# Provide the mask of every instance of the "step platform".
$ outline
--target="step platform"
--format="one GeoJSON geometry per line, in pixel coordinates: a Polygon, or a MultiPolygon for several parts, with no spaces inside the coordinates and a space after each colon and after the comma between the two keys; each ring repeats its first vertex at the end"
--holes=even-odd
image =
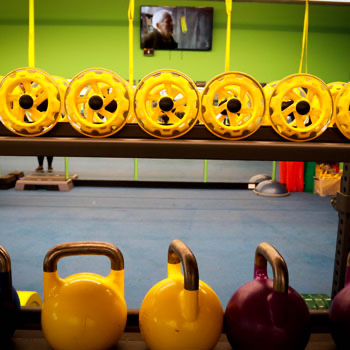
{"type": "Polygon", "coordinates": [[[18,180],[17,180],[15,188],[17,190],[33,190],[42,189],[58,191],[70,191],[74,187],[73,180],[79,177],[75,174],[71,174],[67,180],[64,174],[32,174],[24,177],[18,180]]]}
{"type": "Polygon", "coordinates": [[[3,176],[0,176],[0,190],[6,190],[15,187],[16,181],[24,176],[24,175],[23,171],[21,171],[15,170],[8,174],[3,176]]]}

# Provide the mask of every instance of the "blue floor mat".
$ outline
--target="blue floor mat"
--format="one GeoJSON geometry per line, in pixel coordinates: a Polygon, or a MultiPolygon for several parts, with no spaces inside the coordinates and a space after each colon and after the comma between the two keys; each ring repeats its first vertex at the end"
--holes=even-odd
{"type": "MultiPolygon", "coordinates": [[[[290,285],[300,293],[331,293],[338,217],[330,203],[330,198],[304,193],[294,193],[284,198],[270,198],[260,197],[247,190],[200,190],[154,189],[92,188],[74,188],[71,192],[29,191],[0,191],[0,242],[11,254],[14,286],[19,290],[37,290],[42,296],[42,265],[45,254],[54,245],[70,241],[89,240],[106,241],[117,245],[123,253],[125,261],[125,296],[129,308],[139,308],[144,296],[150,288],[167,275],[167,248],[172,239],[181,239],[191,248],[197,258],[201,280],[211,285],[218,295],[224,307],[235,290],[253,278],[254,253],[257,244],[263,241],[271,242],[284,257],[289,269],[290,285]]],[[[59,274],[63,277],[86,270],[107,275],[109,268],[109,260],[103,257],[69,257],[61,260],[58,265],[59,274]]]]}

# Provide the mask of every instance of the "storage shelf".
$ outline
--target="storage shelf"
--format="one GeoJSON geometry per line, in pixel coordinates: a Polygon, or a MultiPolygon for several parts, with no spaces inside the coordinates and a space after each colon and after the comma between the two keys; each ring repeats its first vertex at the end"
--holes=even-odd
{"type": "MultiPolygon", "coordinates": [[[[0,125],[0,156],[31,156],[44,155],[78,157],[105,157],[116,158],[120,157],[190,159],[256,160],[317,161],[342,161],[350,164],[350,142],[335,128],[329,128],[318,138],[310,142],[295,143],[284,140],[270,127],[262,127],[255,133],[245,140],[237,141],[219,140],[202,125],[197,125],[182,138],[171,140],[165,140],[155,139],[142,131],[137,125],[131,124],[126,125],[120,132],[108,138],[97,139],[83,136],[66,123],[59,123],[52,131],[40,137],[23,137],[15,135],[0,125]]],[[[49,350],[48,345],[42,334],[38,321],[40,317],[40,313],[21,313],[27,325],[16,331],[12,343],[9,348],[15,350],[23,349],[30,350],[49,350]],[[33,320],[34,316],[34,323],[30,325],[33,320]]],[[[306,350],[330,350],[337,349],[326,327],[327,313],[312,313],[313,327],[313,333],[306,350]]],[[[146,346],[140,337],[137,326],[132,329],[137,333],[130,333],[130,326],[119,343],[118,350],[145,350],[146,346]]],[[[344,230],[344,239],[337,248],[346,251],[348,247],[349,230],[344,230]]],[[[224,335],[215,349],[220,350],[231,349],[224,335]]],[[[339,276],[345,268],[345,254],[335,268],[339,276]]],[[[345,164],[345,175],[349,166],[345,164]]],[[[341,280],[337,287],[341,287],[341,280]]],[[[350,210],[346,207],[341,210],[350,210]]]]}
{"type": "MultiPolygon", "coordinates": [[[[20,330],[15,332],[12,342],[9,346],[1,349],[8,350],[52,350],[43,336],[42,331],[36,330],[31,331],[27,330],[20,330]]],[[[146,345],[142,339],[140,333],[124,333],[118,343],[118,346],[111,348],[117,350],[145,350],[147,349],[146,345]]],[[[312,334],[309,343],[306,348],[306,350],[335,350],[336,348],[330,334],[320,334],[312,334]]],[[[214,350],[232,350],[225,336],[223,334],[214,350]]]]}
{"type": "Polygon", "coordinates": [[[129,158],[203,159],[236,160],[257,160],[278,161],[282,160],[299,161],[335,161],[350,162],[350,142],[335,128],[330,128],[316,140],[308,142],[291,142],[283,139],[270,127],[262,127],[254,134],[247,139],[236,141],[221,140],[212,135],[203,125],[197,125],[184,137],[171,140],[156,139],[143,132],[137,125],[131,124],[127,125],[118,133],[108,138],[91,138],[83,136],[66,123],[60,123],[50,132],[40,137],[24,137],[15,135],[3,127],[0,127],[0,156],[47,156],[129,158]]]}
{"type": "MultiPolygon", "coordinates": [[[[40,321],[41,319],[41,313],[40,308],[31,308],[25,307],[21,309],[19,329],[15,333],[13,337],[12,342],[5,350],[49,350],[50,348],[42,333],[40,321]]],[[[310,340],[306,350],[335,350],[336,347],[328,331],[328,315],[327,310],[311,310],[311,328],[312,332],[310,340]]],[[[118,343],[118,346],[114,349],[123,350],[146,350],[147,348],[139,332],[139,309],[129,309],[128,313],[126,329],[124,334],[118,343]]],[[[231,349],[224,333],[214,350],[227,350],[231,349]]]]}

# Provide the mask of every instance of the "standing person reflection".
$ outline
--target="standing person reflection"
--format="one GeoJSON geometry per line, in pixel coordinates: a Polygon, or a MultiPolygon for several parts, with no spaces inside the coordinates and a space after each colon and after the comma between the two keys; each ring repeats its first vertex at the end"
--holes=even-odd
{"type": "MultiPolygon", "coordinates": [[[[39,156],[37,157],[38,161],[38,167],[36,168],[36,172],[41,173],[45,172],[44,171],[44,166],[43,168],[44,160],[45,156],[39,156]]],[[[47,157],[48,168],[48,172],[53,172],[53,168],[52,166],[53,160],[53,156],[47,156],[46,159],[47,157]]]]}
{"type": "Polygon", "coordinates": [[[143,37],[142,42],[142,48],[167,49],[175,49],[178,47],[178,43],[174,39],[172,35],[174,27],[172,17],[170,12],[166,10],[160,10],[155,12],[152,19],[152,24],[154,28],[153,32],[149,33],[143,37]]]}

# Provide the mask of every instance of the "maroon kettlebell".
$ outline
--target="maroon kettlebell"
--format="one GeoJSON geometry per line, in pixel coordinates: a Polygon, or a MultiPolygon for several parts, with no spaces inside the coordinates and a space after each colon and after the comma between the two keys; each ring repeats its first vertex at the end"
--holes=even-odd
{"type": "Polygon", "coordinates": [[[332,336],[339,349],[350,349],[350,252],[347,258],[347,263],[345,281],[345,285],[343,289],[335,296],[331,304],[329,311],[329,323],[332,336]]]}
{"type": "Polygon", "coordinates": [[[308,308],[300,295],[289,286],[288,270],[284,259],[274,247],[268,243],[264,242],[258,245],[255,255],[254,280],[240,287],[232,297],[227,305],[225,313],[225,329],[230,345],[236,350],[250,350],[254,349],[265,350],[304,350],[310,338],[310,316],[308,308]],[[274,280],[269,279],[267,273],[267,260],[272,267],[274,280]]]}

